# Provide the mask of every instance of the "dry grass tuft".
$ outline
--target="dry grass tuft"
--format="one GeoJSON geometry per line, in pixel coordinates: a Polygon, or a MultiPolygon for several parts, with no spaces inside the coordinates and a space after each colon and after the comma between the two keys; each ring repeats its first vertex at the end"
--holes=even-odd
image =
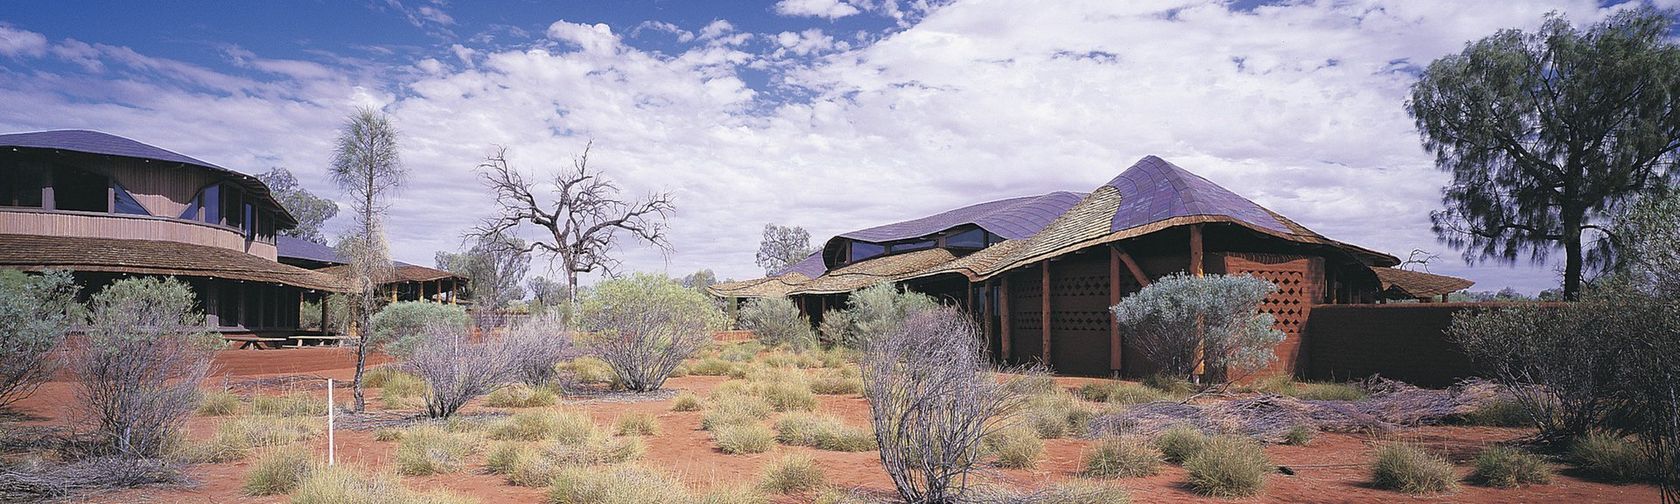
{"type": "Polygon", "coordinates": [[[1472,478],[1488,486],[1504,488],[1512,488],[1527,484],[1542,484],[1549,483],[1551,479],[1551,470],[1544,459],[1534,454],[1506,446],[1496,446],[1480,452],[1475,460],[1475,469],[1472,478]]]}
{"type": "Polygon", "coordinates": [[[1189,471],[1189,485],[1198,492],[1207,495],[1219,497],[1242,497],[1256,495],[1263,489],[1266,475],[1275,470],[1258,442],[1240,436],[1222,435],[1210,438],[1201,450],[1185,460],[1184,467],[1189,471]]]}
{"type": "Polygon", "coordinates": [[[717,426],[711,429],[714,442],[719,450],[728,454],[744,454],[761,453],[770,449],[774,443],[775,433],[770,428],[754,423],[730,424],[717,426]]]}
{"type": "Polygon", "coordinates": [[[464,466],[464,459],[476,451],[478,443],[477,437],[471,434],[453,433],[435,425],[425,425],[408,429],[401,438],[394,454],[394,462],[398,473],[407,476],[421,476],[457,472],[464,466]]]}
{"type": "Polygon", "coordinates": [[[237,414],[243,405],[243,399],[239,395],[224,391],[217,391],[204,394],[201,398],[196,413],[201,416],[227,416],[237,414]]]}
{"type": "Polygon", "coordinates": [[[552,390],[542,387],[533,387],[523,384],[514,384],[497,389],[485,398],[485,405],[489,407],[502,408],[528,408],[552,406],[558,403],[559,397],[552,390]]]}
{"type": "Polygon", "coordinates": [[[704,406],[699,397],[691,393],[684,392],[677,395],[673,401],[671,411],[680,412],[687,412],[700,411],[704,406]]]}
{"type": "Polygon", "coordinates": [[[288,493],[300,483],[315,467],[316,463],[304,447],[295,445],[271,449],[260,455],[246,475],[241,489],[246,495],[255,496],[277,495],[288,493]]]}
{"type": "Polygon", "coordinates": [[[1150,476],[1158,473],[1162,460],[1161,452],[1139,438],[1128,437],[1102,439],[1085,454],[1082,475],[1105,478],[1150,476]]]}
{"type": "Polygon", "coordinates": [[[991,433],[982,440],[983,450],[994,458],[993,465],[1005,468],[1025,469],[1034,467],[1042,454],[1044,447],[1043,443],[1032,430],[1024,428],[1012,428],[991,433]]]}
{"type": "Polygon", "coordinates": [[[1442,457],[1432,454],[1417,446],[1405,443],[1390,443],[1378,449],[1376,459],[1371,468],[1373,484],[1377,487],[1412,494],[1426,494],[1446,492],[1457,488],[1457,477],[1452,464],[1442,457]]]}
{"type": "Polygon", "coordinates": [[[774,461],[768,466],[762,479],[761,487],[768,491],[780,494],[800,493],[815,490],[824,484],[824,475],[811,456],[802,454],[793,454],[774,461]]]}
{"type": "Polygon", "coordinates": [[[631,413],[620,416],[617,420],[615,430],[618,436],[655,436],[658,432],[658,425],[654,416],[647,413],[631,413]]]}

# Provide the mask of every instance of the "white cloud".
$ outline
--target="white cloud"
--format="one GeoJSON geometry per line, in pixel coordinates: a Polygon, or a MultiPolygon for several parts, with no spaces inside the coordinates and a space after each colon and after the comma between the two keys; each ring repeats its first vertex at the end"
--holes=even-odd
{"type": "Polygon", "coordinates": [[[837,19],[856,14],[862,11],[844,0],[780,0],[773,6],[777,13],[786,16],[799,16],[820,17],[830,19],[837,19]]]}
{"type": "Polygon", "coordinates": [[[35,57],[40,56],[45,52],[47,45],[47,39],[41,34],[16,28],[0,22],[0,54],[12,57],[21,57],[26,56],[35,57]]]}
{"type": "MultiPolygon", "coordinates": [[[[386,108],[400,127],[412,181],[392,207],[393,245],[399,259],[427,265],[434,250],[459,248],[459,234],[489,211],[490,202],[471,172],[493,145],[506,145],[515,164],[537,174],[552,174],[593,138],[595,162],[632,195],[671,190],[679,207],[671,222],[675,253],[667,257],[646,246],[623,247],[627,269],[685,274],[705,266],[734,279],[758,275],[752,259],[764,222],[804,225],[816,238],[998,197],[1095,188],[1144,154],[1158,154],[1331,237],[1402,255],[1417,247],[1443,254],[1432,270],[1478,279],[1481,288],[1537,290],[1555,281],[1548,269],[1463,266],[1429,231],[1427,218],[1447,177],[1434,169],[1401,105],[1412,77],[1395,66],[1421,65],[1503,27],[1533,28],[1554,8],[1582,23],[1602,14],[1591,1],[1485,5],[1442,0],[1287,4],[1234,13],[1223,4],[1186,0],[1054,2],[995,0],[917,9],[918,23],[862,45],[843,45],[820,31],[767,35],[774,45],[698,44],[678,54],[658,54],[627,45],[606,26],[557,21],[547,28],[548,39],[512,49],[456,44],[443,53],[472,64],[453,67],[422,57],[363,75],[342,68],[330,77],[307,71],[231,75],[98,44],[75,45],[107,73],[0,73],[1,130],[95,126],[253,173],[277,164],[292,168],[311,191],[337,196],[321,170],[338,122],[357,104],[386,108]],[[772,71],[772,86],[754,91],[742,80],[746,69],[772,71]],[[778,50],[821,57],[771,60],[778,50]]],[[[719,19],[696,33],[707,41],[751,36],[719,19]]],[[[885,12],[886,3],[857,5],[885,12]]],[[[54,55],[72,43],[49,44],[54,55]]]]}
{"type": "Polygon", "coordinates": [[[441,9],[431,6],[422,6],[417,9],[417,14],[424,19],[443,25],[452,25],[456,23],[453,18],[441,9]]]}
{"type": "Polygon", "coordinates": [[[641,32],[645,30],[672,34],[676,36],[678,41],[684,43],[689,42],[695,39],[695,35],[691,32],[682,29],[676,25],[668,22],[656,21],[645,21],[632,30],[631,37],[639,37],[641,32]]]}

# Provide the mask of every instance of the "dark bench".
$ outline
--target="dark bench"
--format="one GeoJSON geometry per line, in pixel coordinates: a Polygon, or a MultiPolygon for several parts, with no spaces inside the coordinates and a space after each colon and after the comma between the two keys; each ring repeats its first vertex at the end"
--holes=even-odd
{"type": "Polygon", "coordinates": [[[241,343],[238,349],[253,349],[260,350],[282,344],[286,341],[286,338],[258,337],[254,336],[223,336],[224,340],[230,342],[237,342],[241,343]]]}

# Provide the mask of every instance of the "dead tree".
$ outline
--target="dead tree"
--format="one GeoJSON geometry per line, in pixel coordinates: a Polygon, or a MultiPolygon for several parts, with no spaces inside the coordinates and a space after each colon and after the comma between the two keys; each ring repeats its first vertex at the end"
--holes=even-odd
{"type": "Polygon", "coordinates": [[[616,244],[619,231],[628,233],[635,239],[669,250],[665,221],[674,207],[669,193],[654,193],[641,200],[622,200],[617,186],[600,172],[589,168],[588,159],[591,144],[572,162],[572,168],[554,176],[551,190],[529,181],[506,161],[506,147],[500,147],[479,166],[480,179],[496,193],[497,214],[472,230],[467,238],[477,239],[505,233],[512,236],[521,225],[529,223],[549,233],[548,239],[536,239],[522,246],[524,252],[540,251],[561,262],[570,302],[575,313],[577,278],[579,274],[600,271],[611,274],[619,263],[608,254],[616,244]]]}

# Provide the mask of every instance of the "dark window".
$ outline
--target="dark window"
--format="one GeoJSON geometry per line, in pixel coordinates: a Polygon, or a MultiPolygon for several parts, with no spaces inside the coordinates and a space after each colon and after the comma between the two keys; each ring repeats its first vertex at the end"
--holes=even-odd
{"type": "Polygon", "coordinates": [[[983,248],[987,245],[985,238],[986,231],[982,229],[976,228],[952,234],[945,237],[945,245],[948,248],[977,249],[983,248]]]}
{"type": "Polygon", "coordinates": [[[220,286],[218,299],[219,319],[219,326],[230,327],[240,325],[242,296],[240,294],[240,286],[230,282],[220,286]]]}
{"type": "Polygon", "coordinates": [[[37,207],[42,207],[42,189],[45,184],[46,171],[38,166],[31,166],[19,164],[8,164],[0,163],[0,206],[37,207]]]}
{"type": "Polygon", "coordinates": [[[214,224],[220,224],[222,213],[220,184],[212,184],[202,189],[200,194],[199,205],[204,211],[203,222],[214,224]]]}
{"type": "Polygon", "coordinates": [[[259,224],[259,234],[266,238],[272,239],[276,233],[275,218],[276,220],[276,212],[266,210],[261,212],[258,220],[259,224]]]}
{"type": "Polygon", "coordinates": [[[98,212],[109,212],[109,182],[106,176],[78,169],[66,167],[55,167],[53,174],[53,191],[56,209],[63,210],[98,212]]]}
{"type": "Polygon", "coordinates": [[[988,245],[996,244],[1005,241],[1005,238],[998,235],[987,232],[986,237],[986,241],[988,245]]]}
{"type": "Polygon", "coordinates": [[[244,204],[242,212],[243,217],[242,222],[242,228],[245,232],[244,235],[248,240],[254,238],[255,220],[255,212],[252,204],[244,204]]]}
{"type": "Polygon", "coordinates": [[[226,219],[225,225],[236,228],[242,228],[245,222],[244,205],[241,191],[232,186],[224,186],[222,198],[222,215],[226,219]]]}
{"type": "Polygon", "coordinates": [[[904,242],[891,244],[888,248],[888,253],[899,253],[933,248],[936,244],[936,240],[919,240],[917,241],[904,242]]]}
{"type": "Polygon", "coordinates": [[[847,262],[855,262],[867,259],[881,255],[886,252],[886,248],[880,244],[866,242],[852,241],[850,244],[850,254],[847,262]]]}
{"type": "Polygon", "coordinates": [[[113,213],[136,215],[151,215],[145,208],[135,197],[119,184],[113,183],[112,187],[113,195],[113,213]]]}

